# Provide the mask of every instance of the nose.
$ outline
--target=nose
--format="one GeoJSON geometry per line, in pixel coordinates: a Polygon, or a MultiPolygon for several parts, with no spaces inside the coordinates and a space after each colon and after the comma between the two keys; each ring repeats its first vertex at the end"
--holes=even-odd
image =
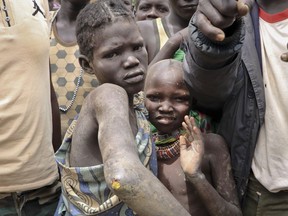
{"type": "Polygon", "coordinates": [[[135,56],[131,55],[129,55],[126,60],[125,59],[124,66],[125,68],[129,68],[139,65],[140,61],[135,56]]]}
{"type": "Polygon", "coordinates": [[[165,100],[161,102],[160,101],[159,112],[168,113],[174,112],[173,111],[173,107],[172,107],[170,102],[166,100],[165,100]]]}
{"type": "Polygon", "coordinates": [[[156,8],[152,7],[154,8],[151,8],[151,9],[147,15],[147,18],[152,19],[158,18],[159,16],[157,12],[156,8]]]}

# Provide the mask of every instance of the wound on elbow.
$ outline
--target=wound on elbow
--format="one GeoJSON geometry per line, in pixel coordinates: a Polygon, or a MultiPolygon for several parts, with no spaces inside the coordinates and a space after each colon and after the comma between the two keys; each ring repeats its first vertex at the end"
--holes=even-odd
{"type": "Polygon", "coordinates": [[[113,189],[113,190],[117,190],[120,189],[121,185],[119,181],[116,179],[112,179],[112,184],[111,185],[113,189]]]}

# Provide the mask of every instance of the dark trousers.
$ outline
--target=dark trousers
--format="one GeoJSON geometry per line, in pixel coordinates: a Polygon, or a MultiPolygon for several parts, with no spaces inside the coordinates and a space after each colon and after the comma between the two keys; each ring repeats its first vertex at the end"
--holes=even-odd
{"type": "Polygon", "coordinates": [[[288,191],[281,191],[277,193],[273,193],[269,191],[255,178],[253,174],[251,174],[249,179],[247,195],[243,206],[243,216],[288,216],[288,191]]]}
{"type": "Polygon", "coordinates": [[[0,193],[0,215],[3,216],[53,216],[56,209],[61,191],[61,184],[57,180],[54,184],[34,190],[21,192],[5,193],[0,193]]]}

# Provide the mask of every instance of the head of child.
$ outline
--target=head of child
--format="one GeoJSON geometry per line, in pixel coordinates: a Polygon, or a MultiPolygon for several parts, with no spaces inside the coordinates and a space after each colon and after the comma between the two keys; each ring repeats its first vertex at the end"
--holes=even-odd
{"type": "Polygon", "coordinates": [[[99,1],[96,1],[85,6],[78,15],[76,23],[76,34],[80,52],[79,63],[86,72],[94,73],[101,84],[106,83],[110,83],[118,85],[125,89],[129,97],[143,89],[148,62],[147,52],[144,46],[144,42],[140,32],[132,14],[125,6],[122,1],[116,0],[103,0],[99,1]]]}
{"type": "MultiPolygon", "coordinates": [[[[128,8],[132,13],[133,11],[133,7],[132,0],[119,0],[123,2],[125,7],[128,8]]],[[[100,0],[90,0],[90,3],[92,3],[100,0]]]]}
{"type": "Polygon", "coordinates": [[[195,13],[197,7],[199,2],[199,0],[169,0],[170,4],[171,11],[170,13],[174,14],[178,17],[179,17],[183,20],[189,21],[194,13],[195,13]]]}
{"type": "Polygon", "coordinates": [[[167,0],[136,0],[135,3],[134,9],[135,13],[135,18],[137,21],[144,20],[155,19],[160,17],[161,18],[168,15],[170,10],[169,1],[167,0]]]}
{"type": "Polygon", "coordinates": [[[190,106],[190,94],[188,89],[184,81],[183,74],[182,63],[178,61],[171,59],[166,59],[158,62],[149,67],[145,83],[144,91],[145,93],[145,105],[149,113],[149,121],[155,126],[158,131],[158,134],[170,134],[176,130],[182,127],[182,123],[185,115],[189,114],[190,106]]]}

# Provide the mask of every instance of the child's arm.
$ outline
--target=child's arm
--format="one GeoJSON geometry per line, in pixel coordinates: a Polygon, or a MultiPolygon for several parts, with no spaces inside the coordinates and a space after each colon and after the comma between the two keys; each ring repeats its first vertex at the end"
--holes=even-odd
{"type": "MultiPolygon", "coordinates": [[[[215,183],[214,188],[207,180],[201,170],[201,164],[204,154],[204,141],[200,131],[197,127],[193,118],[191,117],[185,116],[185,122],[183,122],[183,126],[186,130],[188,135],[186,137],[182,136],[180,138],[180,159],[182,168],[186,176],[186,178],[193,186],[197,192],[202,202],[205,206],[210,215],[234,216],[238,215],[242,215],[237,198],[235,186],[232,175],[229,155],[227,147],[224,152],[217,152],[221,157],[214,157],[218,160],[210,162],[215,164],[211,164],[212,170],[211,169],[213,183],[215,183]],[[222,169],[217,169],[214,167],[220,168],[222,169]],[[222,164],[219,166],[216,164],[222,164]]],[[[223,145],[220,143],[215,143],[215,145],[223,145]]]]}
{"type": "Polygon", "coordinates": [[[169,215],[173,216],[178,215],[189,215],[187,211],[182,207],[165,187],[140,161],[136,147],[135,140],[131,128],[129,120],[129,112],[128,97],[124,89],[118,86],[110,84],[103,84],[98,87],[93,107],[95,107],[95,116],[99,126],[98,140],[104,165],[104,172],[106,181],[108,185],[115,194],[139,215],[147,215],[151,216],[156,215],[169,215]]]}
{"type": "Polygon", "coordinates": [[[157,62],[166,59],[173,58],[174,53],[178,50],[181,44],[188,35],[188,28],[185,28],[183,29],[172,36],[169,39],[156,55],[150,63],[149,65],[152,65],[157,62]]]}

